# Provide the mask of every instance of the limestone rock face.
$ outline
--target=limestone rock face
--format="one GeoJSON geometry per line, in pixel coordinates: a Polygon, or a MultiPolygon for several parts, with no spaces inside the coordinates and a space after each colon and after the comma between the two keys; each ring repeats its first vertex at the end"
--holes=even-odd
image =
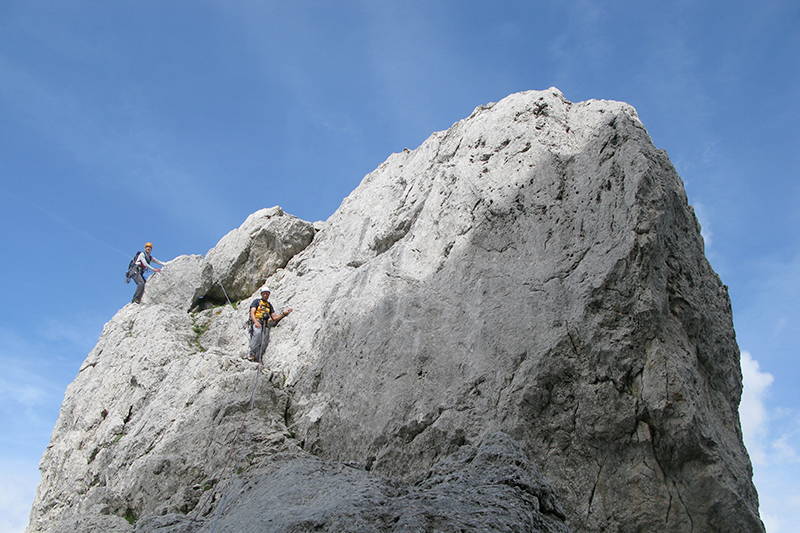
{"type": "MultiPolygon", "coordinates": [[[[285,266],[289,259],[305,248],[313,239],[315,231],[313,225],[287,214],[279,206],[268,209],[262,209],[250,215],[240,227],[228,233],[220,241],[207,255],[207,262],[212,267],[214,282],[221,282],[231,299],[236,300],[244,298],[255,292],[266,278],[285,266]]],[[[207,296],[220,301],[225,299],[219,284],[215,283],[207,296]]]]}
{"type": "Polygon", "coordinates": [[[212,284],[212,269],[203,256],[195,255],[184,255],[167,262],[160,272],[152,274],[147,281],[144,294],[142,299],[144,304],[166,304],[187,311],[209,292],[212,284]]]}
{"type": "Polygon", "coordinates": [[[161,293],[155,278],[146,304],[126,306],[110,321],[69,389],[41,467],[43,474],[28,531],[398,531],[763,531],[737,413],[742,380],[727,291],[705,259],[698,225],[667,154],[654,148],[634,110],[624,103],[606,101],[568,102],[557,89],[519,93],[480,108],[445,132],[435,133],[416,150],[395,154],[369,175],[324,224],[297,223],[277,209],[259,211],[220,242],[203,261],[184,259],[171,271],[184,280],[161,293]],[[263,369],[240,358],[248,348],[243,323],[249,298],[265,280],[272,289],[272,304],[296,309],[272,331],[263,369]],[[201,299],[221,304],[207,281],[222,278],[239,308],[196,306],[201,299]],[[286,250],[283,261],[269,258],[276,249],[286,250]],[[263,280],[251,274],[264,263],[263,280]]]}
{"type": "Polygon", "coordinates": [[[490,435],[476,447],[464,444],[454,456],[432,469],[429,479],[413,486],[402,486],[352,466],[327,462],[311,456],[266,461],[233,483],[208,517],[202,523],[179,514],[151,515],[137,524],[137,531],[199,531],[210,532],[315,531],[351,533],[369,531],[506,531],[520,530],[559,533],[569,531],[563,522],[563,512],[555,503],[553,494],[539,480],[541,474],[532,469],[521,450],[504,434],[490,435]]]}
{"type": "Polygon", "coordinates": [[[315,231],[314,225],[286,213],[279,207],[260,209],[248,217],[240,227],[229,232],[205,257],[197,255],[180,256],[169,262],[161,272],[151,276],[147,283],[143,300],[145,304],[166,304],[185,311],[203,309],[244,298],[256,292],[264,280],[286,265],[289,259],[308,246],[314,237],[315,231]]]}

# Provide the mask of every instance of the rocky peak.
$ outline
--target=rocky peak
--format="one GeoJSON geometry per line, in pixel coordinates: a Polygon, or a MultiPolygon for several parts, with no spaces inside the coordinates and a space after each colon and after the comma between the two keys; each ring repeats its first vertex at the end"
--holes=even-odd
{"type": "Polygon", "coordinates": [[[66,394],[51,444],[41,462],[43,476],[28,531],[610,531],[762,531],[749,461],[743,446],[737,411],[742,383],[727,291],[705,259],[698,225],[667,154],[655,149],[632,107],[607,101],[569,102],[553,88],[514,94],[433,135],[415,150],[394,154],[363,180],[325,224],[310,225],[275,209],[256,212],[205,256],[178,258],[148,284],[144,306],[126,305],[109,323],[66,394]],[[244,361],[246,302],[264,280],[271,286],[273,303],[296,310],[273,331],[263,367],[244,361]],[[223,304],[214,282],[238,302],[238,310],[223,304]]]}

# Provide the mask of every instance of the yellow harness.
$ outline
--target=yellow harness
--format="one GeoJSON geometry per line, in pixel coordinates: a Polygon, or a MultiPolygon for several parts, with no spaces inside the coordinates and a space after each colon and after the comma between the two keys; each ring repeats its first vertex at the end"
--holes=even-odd
{"type": "Polygon", "coordinates": [[[274,311],[270,303],[263,300],[259,300],[258,309],[254,312],[254,316],[259,320],[263,320],[265,316],[269,319],[274,311]]]}

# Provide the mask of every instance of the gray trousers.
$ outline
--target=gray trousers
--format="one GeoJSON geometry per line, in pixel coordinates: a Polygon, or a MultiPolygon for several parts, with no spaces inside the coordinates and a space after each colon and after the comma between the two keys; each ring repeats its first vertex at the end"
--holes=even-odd
{"type": "Polygon", "coordinates": [[[145,289],[145,280],[141,273],[136,273],[132,278],[137,286],[136,290],[133,297],[131,301],[133,303],[140,303],[145,289]]]}
{"type": "Polygon", "coordinates": [[[261,361],[264,352],[269,342],[270,328],[265,324],[260,328],[253,327],[253,333],[250,338],[249,348],[250,346],[250,355],[255,357],[257,361],[261,361]]]}

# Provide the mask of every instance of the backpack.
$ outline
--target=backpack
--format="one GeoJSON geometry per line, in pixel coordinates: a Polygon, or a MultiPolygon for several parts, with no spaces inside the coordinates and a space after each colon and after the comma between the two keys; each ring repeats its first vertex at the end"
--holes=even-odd
{"type": "Polygon", "coordinates": [[[125,282],[129,283],[132,278],[137,274],[140,273],[140,267],[136,264],[136,260],[141,252],[142,251],[137,251],[129,263],[127,271],[125,277],[125,282]]]}

